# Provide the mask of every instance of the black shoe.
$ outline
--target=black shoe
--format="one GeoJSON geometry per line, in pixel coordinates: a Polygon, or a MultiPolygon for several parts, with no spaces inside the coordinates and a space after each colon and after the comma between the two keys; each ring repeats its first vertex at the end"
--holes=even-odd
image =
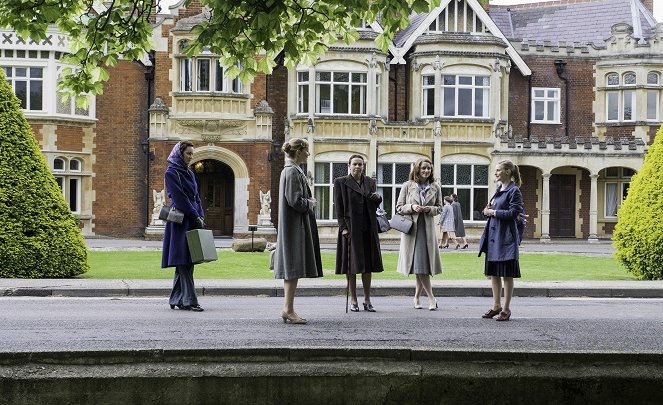
{"type": "Polygon", "coordinates": [[[375,308],[372,305],[372,304],[363,303],[364,311],[372,312],[376,312],[375,308]]]}
{"type": "Polygon", "coordinates": [[[176,308],[180,310],[191,310],[191,306],[181,305],[175,305],[176,308]]]}
{"type": "Polygon", "coordinates": [[[173,309],[174,310],[176,306],[172,304],[170,304],[170,309],[173,309]]]}
{"type": "Polygon", "coordinates": [[[190,306],[190,310],[194,311],[195,312],[201,312],[205,310],[199,305],[193,305],[195,306],[190,306]]]}
{"type": "Polygon", "coordinates": [[[359,312],[359,309],[358,304],[351,304],[350,307],[350,311],[355,312],[359,312]]]}

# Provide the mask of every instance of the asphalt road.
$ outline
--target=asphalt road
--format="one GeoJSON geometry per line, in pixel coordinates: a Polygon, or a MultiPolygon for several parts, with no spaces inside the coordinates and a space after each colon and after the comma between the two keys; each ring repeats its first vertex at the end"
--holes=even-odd
{"type": "Polygon", "coordinates": [[[301,316],[309,318],[309,325],[284,325],[279,317],[282,299],[262,297],[206,297],[200,302],[207,310],[201,313],[168,309],[167,298],[62,298],[0,297],[0,352],[72,351],[79,350],[158,349],[265,347],[389,347],[482,351],[489,350],[585,352],[663,353],[663,299],[516,298],[512,306],[513,316],[511,322],[498,322],[479,318],[490,305],[490,298],[461,297],[441,298],[439,311],[415,310],[410,297],[375,297],[373,302],[379,312],[345,313],[345,296],[339,297],[297,297],[296,307],[301,316]]]}

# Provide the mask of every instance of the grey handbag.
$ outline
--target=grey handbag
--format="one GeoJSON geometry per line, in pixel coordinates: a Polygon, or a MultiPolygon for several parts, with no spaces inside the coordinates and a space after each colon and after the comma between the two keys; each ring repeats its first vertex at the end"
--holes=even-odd
{"type": "Polygon", "coordinates": [[[401,214],[395,214],[389,222],[391,229],[395,229],[403,233],[408,234],[412,230],[413,220],[410,218],[408,218],[401,214]]]}
{"type": "Polygon", "coordinates": [[[387,232],[391,227],[389,221],[386,217],[386,211],[380,208],[379,207],[376,211],[376,215],[378,232],[380,233],[387,232]]]}
{"type": "Polygon", "coordinates": [[[169,207],[164,205],[161,209],[159,215],[159,219],[179,224],[182,224],[184,217],[184,213],[173,206],[169,207]]]}

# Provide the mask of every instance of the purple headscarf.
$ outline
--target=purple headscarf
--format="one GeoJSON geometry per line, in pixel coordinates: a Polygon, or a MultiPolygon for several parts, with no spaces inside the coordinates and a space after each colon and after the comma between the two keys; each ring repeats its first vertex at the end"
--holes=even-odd
{"type": "Polygon", "coordinates": [[[183,155],[180,149],[180,142],[178,142],[173,148],[168,157],[167,160],[169,163],[182,168],[187,169],[188,165],[184,162],[183,155]]]}

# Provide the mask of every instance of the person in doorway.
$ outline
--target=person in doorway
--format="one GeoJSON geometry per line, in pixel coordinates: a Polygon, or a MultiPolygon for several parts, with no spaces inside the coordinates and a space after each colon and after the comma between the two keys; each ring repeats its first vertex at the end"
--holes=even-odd
{"type": "Polygon", "coordinates": [[[463,219],[461,205],[458,200],[458,196],[454,192],[451,196],[453,200],[452,205],[454,216],[454,224],[456,243],[456,249],[460,249],[459,239],[463,244],[462,249],[467,249],[468,245],[467,241],[465,237],[466,236],[463,219]]]}
{"type": "Polygon", "coordinates": [[[440,229],[440,239],[441,239],[439,247],[442,248],[449,248],[449,240],[453,240],[456,245],[454,222],[454,214],[452,205],[453,199],[449,196],[445,196],[444,199],[444,206],[443,206],[439,221],[440,229]]]}
{"type": "Polygon", "coordinates": [[[311,195],[306,176],[300,165],[306,163],[309,153],[309,146],[306,140],[298,138],[292,138],[283,145],[282,149],[286,156],[284,168],[281,172],[279,190],[279,202],[277,242],[274,267],[275,279],[284,279],[284,303],[281,315],[284,323],[301,324],[306,324],[307,320],[299,316],[294,309],[294,298],[299,278],[314,278],[323,276],[319,241],[314,211],[318,201],[311,195]]]}
{"type": "Polygon", "coordinates": [[[517,222],[523,211],[523,200],[520,188],[522,182],[518,166],[509,160],[503,160],[497,163],[495,171],[495,178],[498,183],[497,190],[482,213],[488,218],[480,241],[479,256],[485,252],[485,261],[484,274],[491,278],[493,301],[493,307],[484,314],[482,318],[492,318],[497,315],[496,321],[508,321],[511,315],[510,304],[513,292],[514,284],[513,279],[521,277],[519,265],[519,239],[517,227],[517,222]],[[501,305],[501,299],[502,283],[504,287],[504,306],[501,305]]]}
{"type": "Polygon", "coordinates": [[[414,274],[416,278],[415,296],[413,300],[415,309],[421,309],[420,298],[422,291],[426,292],[429,302],[429,310],[434,310],[438,308],[437,300],[434,295],[431,283],[431,277],[442,272],[434,217],[440,213],[442,204],[442,196],[440,187],[432,176],[432,162],[426,158],[421,158],[416,161],[411,170],[408,181],[404,183],[401,188],[396,208],[398,213],[411,216],[413,223],[412,228],[408,234],[402,233],[401,239],[397,269],[401,274],[407,275],[414,274]]]}
{"type": "Polygon", "coordinates": [[[370,292],[372,272],[383,272],[383,268],[377,224],[376,210],[383,198],[377,193],[376,181],[364,175],[365,162],[362,156],[356,154],[351,156],[348,162],[349,175],[334,179],[334,201],[339,227],[337,241],[336,274],[347,274],[349,294],[351,298],[351,311],[355,312],[359,311],[356,289],[356,275],[361,274],[364,295],[363,310],[371,312],[377,312],[372,304],[370,292]]]}
{"type": "Polygon", "coordinates": [[[181,141],[175,145],[167,159],[168,166],[165,172],[165,187],[171,201],[171,205],[184,213],[184,218],[181,224],[168,221],[165,226],[162,254],[162,268],[175,267],[174,281],[169,301],[171,309],[177,309],[199,312],[204,310],[198,303],[193,276],[194,266],[191,259],[186,238],[186,231],[204,228],[204,214],[194,173],[189,168],[194,152],[193,142],[181,141]]]}

